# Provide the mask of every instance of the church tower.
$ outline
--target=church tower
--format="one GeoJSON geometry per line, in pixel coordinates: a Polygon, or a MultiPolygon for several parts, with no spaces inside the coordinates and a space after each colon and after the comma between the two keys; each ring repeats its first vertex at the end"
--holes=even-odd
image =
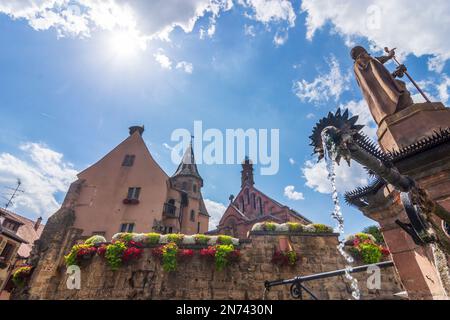
{"type": "Polygon", "coordinates": [[[172,207],[174,211],[172,218],[176,218],[177,222],[177,227],[171,222],[172,228],[167,232],[179,232],[187,234],[203,233],[208,230],[208,226],[209,216],[206,209],[201,192],[203,185],[203,180],[199,173],[195,160],[192,140],[190,144],[186,150],[181,162],[170,179],[170,185],[171,189],[169,193],[168,205],[172,207]]]}
{"type": "Polygon", "coordinates": [[[254,181],[253,164],[250,159],[247,156],[242,164],[241,179],[241,188],[243,188],[246,186],[252,186],[254,185],[254,181]]]}

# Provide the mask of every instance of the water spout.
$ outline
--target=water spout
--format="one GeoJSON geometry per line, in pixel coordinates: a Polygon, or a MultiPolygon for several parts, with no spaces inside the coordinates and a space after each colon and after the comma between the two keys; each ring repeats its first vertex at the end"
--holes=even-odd
{"type": "Polygon", "coordinates": [[[339,242],[337,248],[347,263],[345,270],[345,278],[349,280],[351,284],[353,299],[360,300],[360,292],[357,279],[350,275],[353,269],[352,264],[354,260],[344,249],[345,245],[345,241],[343,236],[344,232],[344,219],[340,205],[338,192],[337,192],[335,167],[336,163],[335,161],[337,153],[337,148],[332,137],[328,134],[329,130],[325,129],[322,132],[322,141],[325,154],[325,159],[328,173],[328,177],[331,183],[332,191],[332,197],[334,205],[334,209],[331,215],[333,219],[337,221],[336,230],[340,235],[339,242]]]}

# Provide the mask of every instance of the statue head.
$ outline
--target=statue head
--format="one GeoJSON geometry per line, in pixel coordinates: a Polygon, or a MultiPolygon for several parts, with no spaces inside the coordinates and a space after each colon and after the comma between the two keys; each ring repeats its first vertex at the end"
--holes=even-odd
{"type": "Polygon", "coordinates": [[[357,46],[352,49],[350,54],[353,60],[356,60],[361,54],[366,53],[367,55],[367,50],[363,47],[361,46],[357,46]]]}

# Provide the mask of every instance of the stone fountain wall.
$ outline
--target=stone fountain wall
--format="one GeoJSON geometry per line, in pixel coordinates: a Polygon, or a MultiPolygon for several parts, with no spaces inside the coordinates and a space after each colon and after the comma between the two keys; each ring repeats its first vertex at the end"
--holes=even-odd
{"type": "MultiPolygon", "coordinates": [[[[274,280],[340,269],[344,267],[343,260],[336,249],[338,242],[336,235],[312,235],[308,234],[283,236],[289,238],[293,248],[297,253],[299,258],[296,266],[276,266],[271,263],[274,250],[279,244],[280,235],[265,233],[251,235],[250,239],[241,244],[241,261],[220,272],[215,270],[214,262],[197,255],[187,261],[179,262],[177,271],[169,273],[163,271],[160,262],[152,256],[150,248],[145,249],[143,256],[140,260],[123,267],[117,271],[111,271],[103,258],[96,256],[81,267],[81,290],[68,290],[66,283],[66,269],[61,260],[52,278],[46,278],[50,285],[40,287],[40,270],[46,270],[45,266],[40,266],[31,280],[28,294],[16,295],[16,298],[41,299],[263,299],[264,280],[274,280]]],[[[393,294],[403,290],[394,267],[381,270],[381,290],[368,291],[366,285],[368,274],[364,273],[358,274],[363,299],[392,298],[393,294]]],[[[341,276],[322,280],[313,281],[306,284],[320,299],[350,299],[349,283],[341,276]]],[[[267,295],[266,299],[291,299],[288,286],[280,286],[272,289],[267,295]]]]}

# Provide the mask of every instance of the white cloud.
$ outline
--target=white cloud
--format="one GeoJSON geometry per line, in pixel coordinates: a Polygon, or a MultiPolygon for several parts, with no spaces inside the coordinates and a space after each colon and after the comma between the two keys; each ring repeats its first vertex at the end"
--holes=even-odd
{"type": "MultiPolygon", "coordinates": [[[[367,174],[364,168],[353,160],[350,167],[345,163],[341,163],[341,165],[336,167],[336,183],[338,192],[343,193],[355,189],[356,187],[368,184],[367,174]]],[[[320,193],[328,194],[332,192],[331,184],[328,178],[328,172],[325,161],[323,160],[319,162],[307,161],[302,169],[304,177],[306,180],[306,186],[320,193]]]]}
{"type": "Polygon", "coordinates": [[[46,145],[35,143],[26,143],[19,146],[23,154],[20,158],[8,153],[0,153],[0,183],[4,185],[14,185],[17,178],[23,182],[21,187],[25,192],[16,198],[12,210],[31,216],[42,216],[47,217],[55,212],[60,206],[55,197],[57,193],[67,191],[70,184],[75,181],[77,172],[70,163],[63,160],[63,155],[50,149],[46,145]]]}
{"type": "Polygon", "coordinates": [[[311,119],[315,118],[315,114],[313,113],[308,113],[306,116],[307,119],[311,119]]]}
{"type": "Polygon", "coordinates": [[[280,23],[281,22],[286,22],[290,28],[295,26],[296,15],[291,2],[287,0],[239,0],[238,3],[245,7],[251,8],[253,12],[247,15],[250,18],[265,24],[268,24],[274,22],[280,23]]]}
{"type": "Polygon", "coordinates": [[[189,74],[192,74],[193,72],[193,64],[185,61],[180,61],[182,62],[178,62],[176,66],[176,69],[180,69],[189,74]]]}
{"type": "Polygon", "coordinates": [[[306,102],[318,104],[332,100],[338,101],[344,91],[350,90],[349,89],[350,74],[344,75],[342,74],[338,60],[333,55],[328,60],[328,64],[331,72],[324,74],[319,74],[311,83],[305,80],[301,80],[294,82],[293,91],[302,102],[306,102]]]}
{"type": "Polygon", "coordinates": [[[277,31],[274,37],[273,42],[277,48],[278,47],[283,45],[287,42],[288,38],[288,32],[285,30],[277,31]]]}
{"type": "Polygon", "coordinates": [[[303,200],[304,200],[304,196],[303,193],[295,191],[295,187],[291,185],[290,186],[286,186],[284,190],[284,197],[285,195],[288,199],[296,201],[303,200]]]}
{"type": "Polygon", "coordinates": [[[0,0],[0,12],[5,13],[15,19],[26,19],[35,30],[45,30],[54,27],[62,36],[66,34],[85,37],[90,36],[91,32],[96,29],[110,30],[125,29],[141,35],[145,39],[152,39],[156,38],[168,40],[172,30],[178,27],[187,32],[191,32],[199,19],[206,15],[210,15],[210,27],[214,24],[216,19],[222,11],[226,11],[232,8],[232,0],[166,0],[162,1],[134,0],[107,0],[103,1],[95,0],[21,0],[17,1],[5,0],[0,0]]]}
{"type": "Polygon", "coordinates": [[[209,230],[211,230],[216,229],[216,228],[220,221],[226,209],[225,205],[221,203],[213,201],[208,199],[204,199],[204,202],[210,216],[209,223],[209,230]]]}
{"type": "Polygon", "coordinates": [[[349,0],[303,0],[301,5],[302,11],[307,13],[306,23],[307,29],[307,38],[312,39],[317,31],[321,29],[329,23],[333,26],[331,31],[339,34],[350,44],[360,37],[365,37],[377,48],[396,47],[405,54],[413,54],[417,56],[430,55],[437,57],[430,61],[430,68],[439,71],[444,61],[450,58],[450,43],[447,38],[450,31],[450,2],[446,0],[436,0],[425,2],[421,0],[361,0],[357,1],[349,0]]]}
{"type": "Polygon", "coordinates": [[[246,25],[248,24],[244,25],[244,34],[251,37],[255,37],[256,35],[255,31],[255,27],[252,25],[246,25]]]}
{"type": "Polygon", "coordinates": [[[445,104],[447,104],[449,100],[450,96],[449,93],[450,81],[450,77],[444,74],[441,82],[437,87],[440,100],[445,104]]]}
{"type": "Polygon", "coordinates": [[[169,57],[160,51],[154,54],[155,61],[156,60],[160,65],[163,69],[172,69],[172,62],[169,57]]]}
{"type": "Polygon", "coordinates": [[[292,166],[293,165],[297,162],[292,158],[289,158],[289,162],[292,166]]]}

